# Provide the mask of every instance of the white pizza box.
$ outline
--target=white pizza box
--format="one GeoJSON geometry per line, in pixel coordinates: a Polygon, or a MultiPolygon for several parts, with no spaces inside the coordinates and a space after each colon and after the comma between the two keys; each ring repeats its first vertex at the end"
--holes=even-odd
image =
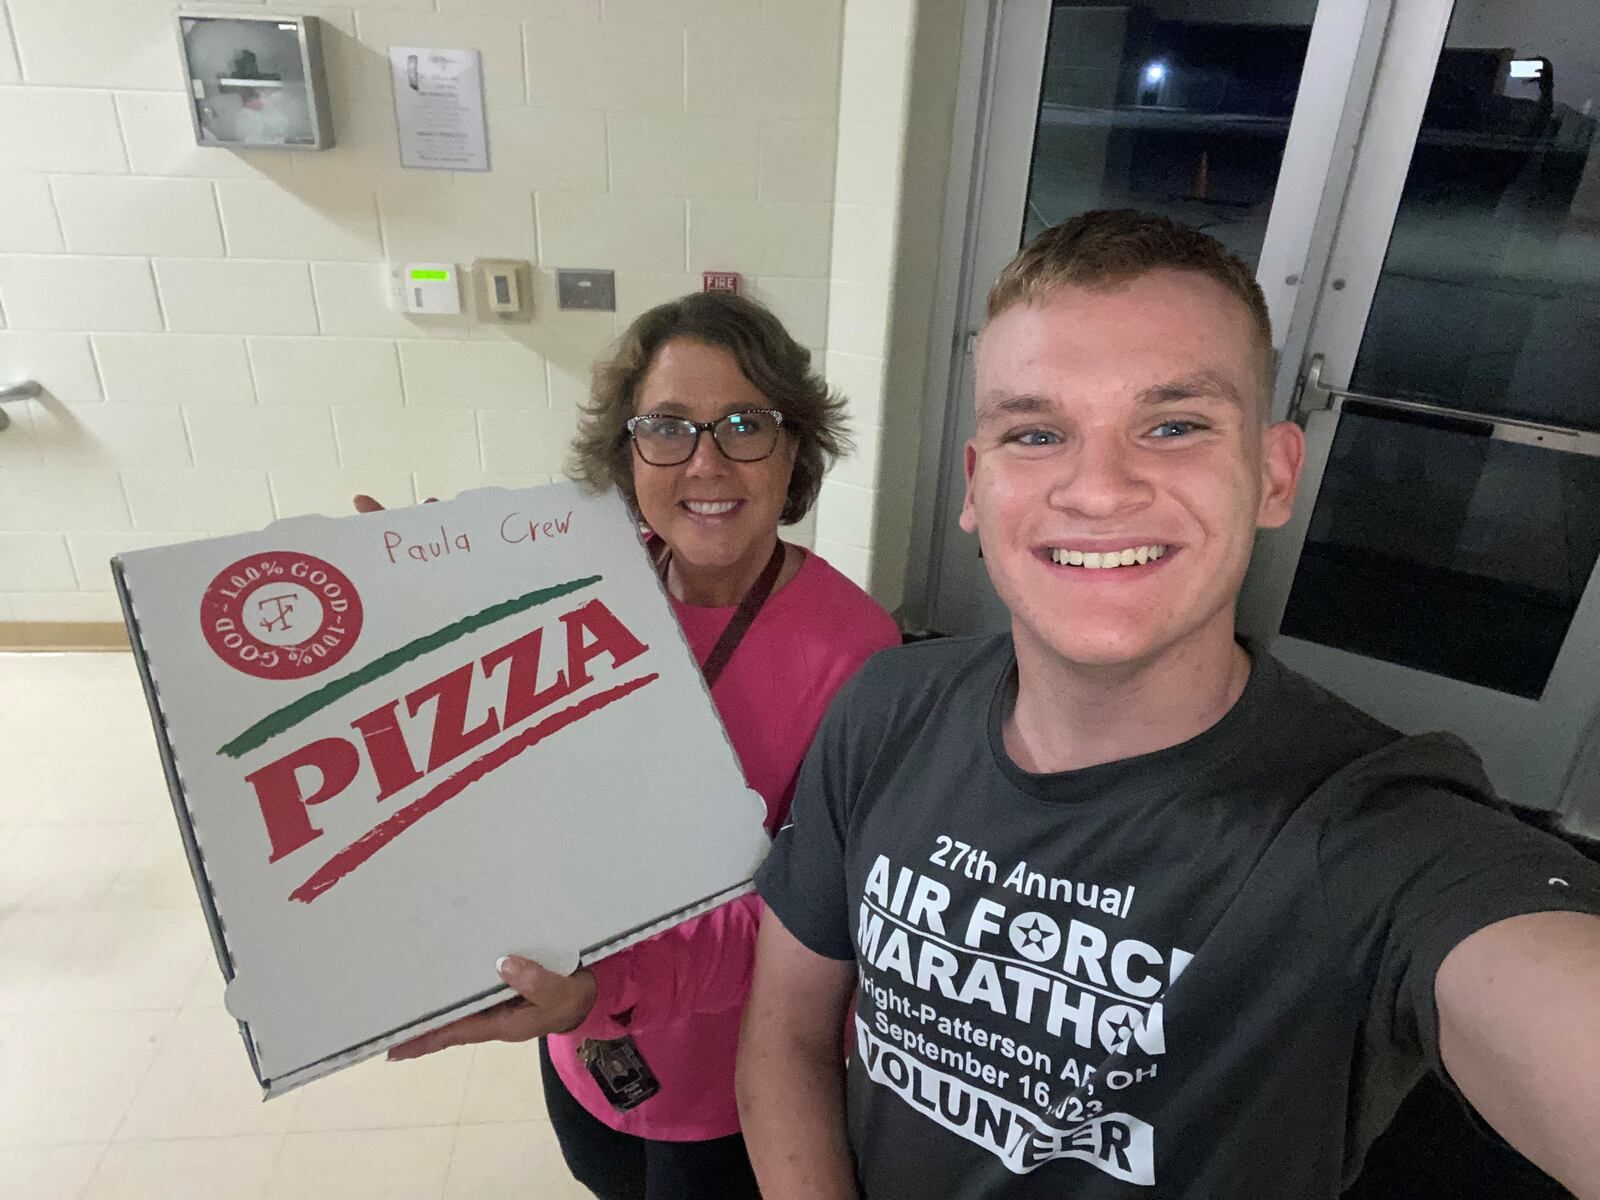
{"type": "Polygon", "coordinates": [[[748,787],[623,499],[562,483],[532,489],[475,491],[444,503],[338,518],[304,516],[256,532],[128,553],[112,564],[190,865],[253,1069],[269,1098],[512,995],[493,970],[498,956],[517,952],[565,974],[745,892],[768,846],[762,798],[748,787]]]}

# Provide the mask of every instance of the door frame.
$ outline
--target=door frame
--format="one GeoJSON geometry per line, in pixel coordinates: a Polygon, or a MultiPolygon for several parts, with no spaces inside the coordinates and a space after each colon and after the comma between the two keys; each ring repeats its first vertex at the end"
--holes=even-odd
{"type": "MultiPolygon", "coordinates": [[[[929,320],[917,478],[913,507],[911,537],[900,616],[909,629],[925,629],[933,619],[945,548],[952,534],[961,496],[952,495],[960,476],[949,467],[960,459],[957,438],[959,407],[964,401],[964,375],[970,354],[968,333],[974,330],[969,299],[977,269],[978,236],[974,218],[982,211],[986,192],[992,195],[991,154],[995,105],[1009,98],[996,96],[1002,65],[1001,23],[1007,0],[966,0],[933,307],[929,320]]],[[[1046,46],[1041,39],[1038,51],[1038,76],[1032,86],[1035,111],[1046,46]]],[[[1025,195],[1027,164],[1024,158],[1022,191],[1025,195]]],[[[1036,5],[1050,0],[1020,0],[1036,5]]]]}
{"type": "MultiPolygon", "coordinates": [[[[1280,343],[1273,404],[1274,419],[1287,419],[1311,355],[1313,332],[1326,321],[1355,331],[1340,335],[1341,366],[1330,379],[1342,387],[1347,384],[1398,210],[1407,169],[1432,81],[1432,72],[1402,71],[1392,54],[1383,72],[1383,48],[1417,41],[1432,46],[1432,65],[1442,47],[1454,0],[1407,0],[1396,8],[1386,2],[1378,32],[1367,22],[1360,54],[1362,89],[1348,96],[1335,153],[1314,228],[1315,253],[1309,253],[1302,272],[1302,293],[1280,343]],[[1370,109],[1392,107],[1415,117],[1414,122],[1368,127],[1370,109]],[[1354,193],[1353,181],[1381,168],[1386,186],[1382,196],[1362,196],[1354,193]],[[1363,265],[1376,256],[1376,266],[1363,265]],[[1367,223],[1355,234],[1357,222],[1367,223]]],[[[1322,438],[1320,418],[1308,428],[1307,453],[1293,515],[1284,528],[1259,534],[1235,619],[1239,630],[1266,646],[1277,637],[1315,502],[1315,490],[1307,484],[1321,482],[1332,438],[1322,438]]]]}
{"type": "MultiPolygon", "coordinates": [[[[975,334],[982,324],[980,249],[995,244],[998,213],[1015,214],[1013,239],[1020,239],[1048,31],[1051,0],[966,0],[934,301],[929,325],[917,479],[901,615],[910,628],[928,628],[937,622],[946,551],[957,534],[955,520],[964,491],[958,429],[975,334]],[[1018,32],[1028,27],[1016,14],[1033,17],[1034,57],[1018,59],[1018,32]],[[1014,116],[1025,111],[1026,135],[1014,116]]],[[[1319,0],[1258,272],[1273,320],[1279,360],[1273,412],[1286,413],[1305,341],[1326,275],[1334,225],[1340,213],[1394,0],[1319,0]]]]}
{"type": "MultiPolygon", "coordinates": [[[[1337,404],[1299,413],[1306,431],[1307,457],[1294,513],[1287,526],[1260,536],[1240,612],[1240,625],[1290,666],[1314,677],[1368,713],[1408,733],[1445,727],[1464,737],[1482,756],[1498,793],[1510,799],[1578,817],[1578,799],[1568,784],[1597,719],[1592,682],[1600,672],[1600,568],[1589,577],[1542,695],[1535,700],[1279,633],[1342,414],[1337,404]],[[1531,753],[1531,745],[1556,753],[1531,753]]],[[[1293,370],[1298,386],[1336,397],[1347,392],[1385,262],[1438,61],[1456,7],[1455,0],[1405,0],[1393,13],[1373,83],[1368,117],[1350,170],[1345,204],[1327,229],[1332,242],[1312,313],[1300,331],[1296,357],[1283,362],[1280,381],[1293,370]]],[[[1566,440],[1558,430],[1539,431],[1532,423],[1509,421],[1511,440],[1530,443],[1566,440]]],[[[1414,407],[1451,413],[1450,405],[1421,403],[1414,407]]],[[[1491,415],[1472,418],[1495,425],[1491,415]]]]}

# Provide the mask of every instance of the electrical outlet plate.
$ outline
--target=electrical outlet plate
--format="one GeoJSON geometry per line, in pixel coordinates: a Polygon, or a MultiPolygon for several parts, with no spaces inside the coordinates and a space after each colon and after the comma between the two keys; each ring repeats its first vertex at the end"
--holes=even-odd
{"type": "Polygon", "coordinates": [[[610,270],[585,270],[557,269],[558,304],[561,309],[572,309],[615,312],[616,307],[615,282],[614,272],[610,270]]]}

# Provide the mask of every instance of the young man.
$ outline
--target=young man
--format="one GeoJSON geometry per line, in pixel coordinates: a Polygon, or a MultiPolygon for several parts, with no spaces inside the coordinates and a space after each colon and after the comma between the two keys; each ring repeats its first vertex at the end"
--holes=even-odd
{"type": "Polygon", "coordinates": [[[1298,427],[1268,423],[1271,347],[1266,306],[1247,269],[1210,238],[1157,217],[1093,212],[1047,232],[1006,267],[990,296],[977,367],[977,434],[967,446],[963,528],[978,533],[992,582],[1013,616],[1010,635],[931,642],[878,655],[835,700],[801,775],[791,816],[758,880],[767,905],[739,1063],[743,1129],[768,1198],[1064,1197],[1334,1198],[1422,1072],[1437,1069],[1513,1144],[1582,1197],[1600,1195],[1600,869],[1493,808],[1478,760],[1450,736],[1403,738],[1234,637],[1234,607],[1256,530],[1288,519],[1304,452],[1298,427]]]}

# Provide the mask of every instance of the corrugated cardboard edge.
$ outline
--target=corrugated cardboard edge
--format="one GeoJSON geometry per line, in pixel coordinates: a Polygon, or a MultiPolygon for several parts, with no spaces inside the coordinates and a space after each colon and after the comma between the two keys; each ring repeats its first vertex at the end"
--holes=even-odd
{"type": "MultiPolygon", "coordinates": [[[[120,557],[113,557],[110,566],[116,590],[123,612],[127,635],[146,700],[175,815],[219,967],[226,981],[231,981],[235,974],[223,926],[195,833],[175,755],[168,736],[164,714],[161,709],[158,690],[140,636],[137,616],[120,557]]],[[[253,1042],[246,1023],[238,1022],[253,1073],[264,1088],[253,1042]]]]}
{"type": "MultiPolygon", "coordinates": [[[[262,1082],[264,1099],[273,1099],[339,1070],[375,1056],[394,1046],[457,1020],[511,999],[516,993],[504,986],[483,992],[447,1009],[429,1015],[369,1041],[289,1073],[262,1082]]],[[[753,883],[745,882],[582,952],[579,963],[586,965],[632,946],[683,921],[691,919],[752,891],[753,883]]]]}

